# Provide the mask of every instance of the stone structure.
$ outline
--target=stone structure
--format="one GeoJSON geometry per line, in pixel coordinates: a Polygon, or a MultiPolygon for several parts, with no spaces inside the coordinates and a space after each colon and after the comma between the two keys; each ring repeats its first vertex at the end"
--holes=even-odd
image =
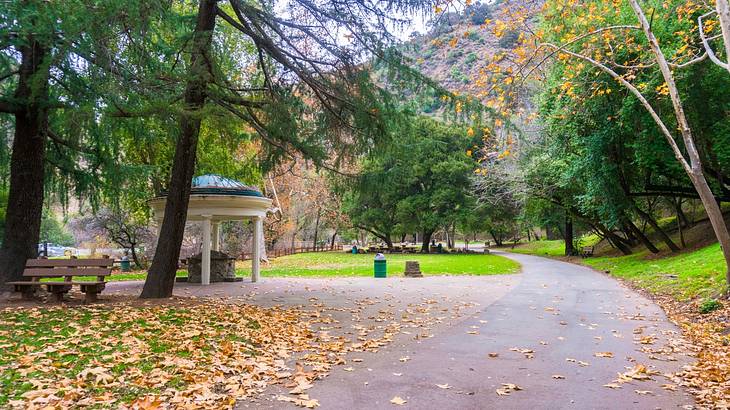
{"type": "Polygon", "coordinates": [[[404,275],[407,277],[423,277],[423,276],[420,270],[420,265],[418,261],[406,261],[406,265],[404,275]]]}
{"type": "MultiPolygon", "coordinates": [[[[210,255],[210,282],[233,282],[240,281],[243,279],[235,277],[235,258],[231,257],[223,252],[211,250],[210,255]]],[[[202,254],[200,253],[188,259],[188,283],[201,283],[202,279],[202,254]]]]}

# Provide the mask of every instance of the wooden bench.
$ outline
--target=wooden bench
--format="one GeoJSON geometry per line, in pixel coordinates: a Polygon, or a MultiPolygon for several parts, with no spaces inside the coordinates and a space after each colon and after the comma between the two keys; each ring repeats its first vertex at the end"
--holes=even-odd
{"type": "Polygon", "coordinates": [[[587,247],[585,247],[581,248],[581,252],[580,253],[581,257],[585,258],[588,257],[593,256],[595,246],[589,246],[587,247]]]}
{"type": "Polygon", "coordinates": [[[64,295],[75,285],[79,286],[81,291],[85,293],[85,302],[92,302],[96,300],[98,295],[105,287],[105,278],[110,275],[114,261],[108,258],[102,259],[28,259],[23,274],[23,278],[28,280],[7,282],[10,285],[14,285],[16,292],[22,292],[23,299],[31,299],[37,287],[45,286],[51,292],[58,301],[62,301],[64,295]],[[96,277],[94,281],[74,281],[73,277],[96,277]],[[43,279],[57,279],[52,281],[40,281],[43,279]]]}

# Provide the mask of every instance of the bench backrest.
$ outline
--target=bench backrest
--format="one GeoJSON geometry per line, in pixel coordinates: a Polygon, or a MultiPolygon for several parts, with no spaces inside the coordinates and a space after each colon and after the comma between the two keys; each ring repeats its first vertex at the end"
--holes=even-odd
{"type": "Polygon", "coordinates": [[[28,277],[52,277],[75,276],[107,276],[111,274],[111,269],[113,265],[113,259],[106,258],[102,259],[31,259],[27,260],[23,276],[28,277]]]}

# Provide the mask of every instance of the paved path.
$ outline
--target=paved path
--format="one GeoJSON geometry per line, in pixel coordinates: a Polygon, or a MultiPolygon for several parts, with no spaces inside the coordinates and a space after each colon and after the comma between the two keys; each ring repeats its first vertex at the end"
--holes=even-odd
{"type": "MultiPolygon", "coordinates": [[[[658,351],[677,335],[677,328],[668,322],[661,310],[650,301],[602,274],[573,264],[528,255],[502,254],[522,263],[524,276],[508,293],[495,301],[495,292],[472,292],[464,298],[481,304],[472,314],[451,318],[446,325],[434,330],[434,337],[415,341],[411,338],[402,338],[375,354],[352,354],[350,358],[364,359],[336,367],[326,380],[317,382],[308,395],[319,400],[322,409],[552,409],[655,409],[690,408],[693,399],[680,388],[675,392],[663,389],[661,385],[674,383],[660,374],[652,376],[653,380],[628,382],[615,389],[602,387],[638,363],[658,372],[674,372],[691,359],[678,352],[658,351]],[[524,388],[505,397],[496,393],[502,383],[514,383],[524,388]],[[389,402],[395,395],[407,401],[402,407],[389,402]],[[595,352],[612,352],[613,358],[595,357],[595,352]],[[535,353],[520,353],[512,348],[527,349],[535,353]],[[643,340],[650,343],[642,344],[637,340],[649,336],[643,340]]],[[[265,400],[259,403],[241,403],[238,407],[289,408],[285,403],[265,400]]],[[[436,278],[423,278],[424,283],[436,278]]],[[[486,282],[481,286],[493,286],[486,282]]]]}

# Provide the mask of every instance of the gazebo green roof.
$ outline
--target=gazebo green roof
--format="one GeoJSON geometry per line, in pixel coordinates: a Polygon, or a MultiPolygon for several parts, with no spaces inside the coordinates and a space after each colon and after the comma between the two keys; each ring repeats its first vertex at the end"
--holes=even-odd
{"type": "Polygon", "coordinates": [[[192,185],[191,195],[229,195],[242,196],[263,197],[261,191],[255,187],[244,184],[238,181],[213,174],[207,174],[193,178],[192,185]]]}

